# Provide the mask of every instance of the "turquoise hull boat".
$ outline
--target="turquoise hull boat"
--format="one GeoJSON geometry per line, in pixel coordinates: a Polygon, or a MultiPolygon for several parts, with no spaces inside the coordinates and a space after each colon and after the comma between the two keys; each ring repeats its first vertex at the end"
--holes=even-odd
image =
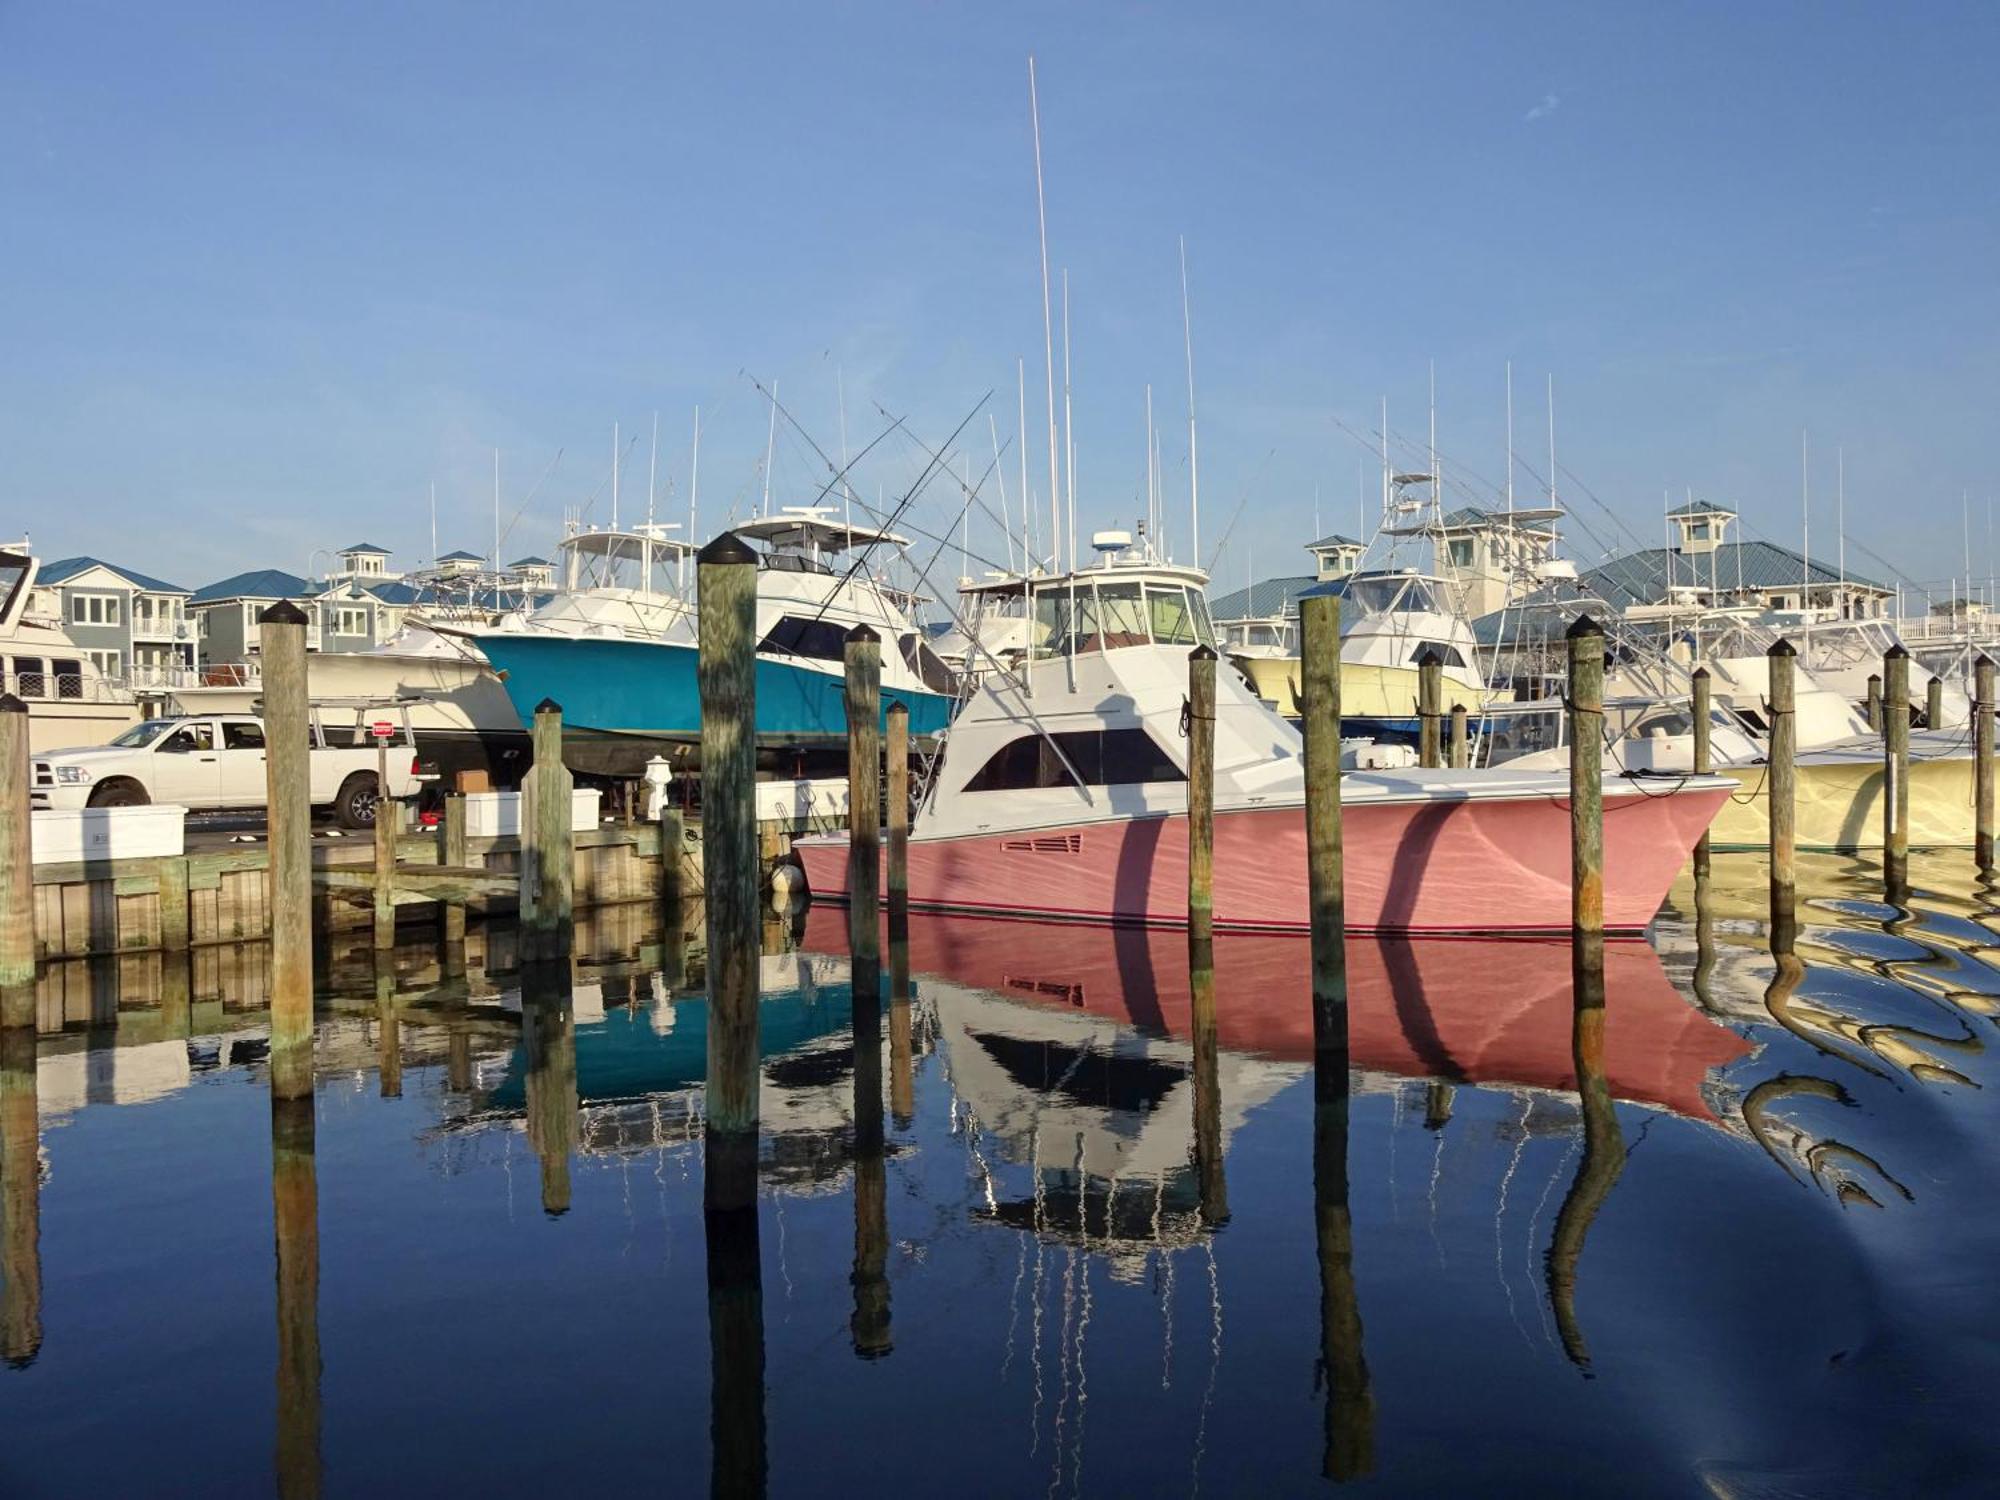
{"type": "MultiPolygon", "coordinates": [[[[695,646],[593,637],[494,634],[476,638],[525,725],[545,698],[563,708],[567,762],[576,770],[612,775],[635,775],[658,747],[698,745],[701,721],[695,646]]],[[[762,656],[756,662],[756,736],[760,749],[797,750],[845,746],[844,680],[840,672],[762,656]]],[[[945,694],[883,685],[883,713],[895,701],[907,705],[913,736],[934,736],[946,726],[956,703],[945,694]]]]}

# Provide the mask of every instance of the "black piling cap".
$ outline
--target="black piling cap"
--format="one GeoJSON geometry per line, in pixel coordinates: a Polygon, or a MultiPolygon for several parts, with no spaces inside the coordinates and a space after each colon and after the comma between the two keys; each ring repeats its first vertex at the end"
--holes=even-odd
{"type": "Polygon", "coordinates": [[[0,712],[25,714],[29,712],[27,705],[18,697],[12,693],[0,694],[0,712]]]}
{"type": "Polygon", "coordinates": [[[304,625],[309,622],[306,613],[296,604],[288,600],[281,600],[265,609],[259,616],[259,623],[304,625]]]}
{"type": "Polygon", "coordinates": [[[1780,638],[1767,651],[1767,657],[1794,658],[1797,654],[1796,650],[1787,639],[1780,638]]]}
{"type": "Polygon", "coordinates": [[[880,637],[871,627],[863,623],[854,626],[847,634],[845,638],[848,643],[857,644],[878,644],[880,637]]]}
{"type": "Polygon", "coordinates": [[[1976,657],[1973,664],[1975,669],[1981,666],[1985,666],[1990,667],[1994,665],[1992,659],[1982,652],[1978,657],[1976,657]]]}
{"type": "Polygon", "coordinates": [[[1196,647],[1189,654],[1189,661],[1213,661],[1217,659],[1217,653],[1210,647],[1204,644],[1196,647]]]}
{"type": "Polygon", "coordinates": [[[697,552],[698,565],[755,565],[757,558],[755,552],[732,531],[725,531],[714,538],[697,552]]]}
{"type": "Polygon", "coordinates": [[[561,705],[550,697],[546,697],[535,706],[535,715],[546,713],[554,713],[560,715],[562,711],[561,705]]]}
{"type": "Polygon", "coordinates": [[[1699,681],[1707,681],[1710,677],[1710,673],[1706,667],[1697,667],[1692,675],[1694,680],[1699,681]]]}
{"type": "Polygon", "coordinates": [[[1601,627],[1590,615],[1586,614],[1579,617],[1565,632],[1565,640],[1574,640],[1590,637],[1600,637],[1604,634],[1601,627]]]}
{"type": "Polygon", "coordinates": [[[1419,658],[1419,667],[1433,666],[1441,667],[1443,663],[1441,656],[1434,647],[1427,647],[1419,658]]]}
{"type": "Polygon", "coordinates": [[[1909,654],[1906,648],[1899,641],[1884,653],[1886,659],[1900,659],[1907,658],[1909,654]]]}
{"type": "Polygon", "coordinates": [[[892,700],[888,706],[886,712],[887,716],[901,715],[907,718],[909,711],[907,704],[900,700],[892,700]]]}

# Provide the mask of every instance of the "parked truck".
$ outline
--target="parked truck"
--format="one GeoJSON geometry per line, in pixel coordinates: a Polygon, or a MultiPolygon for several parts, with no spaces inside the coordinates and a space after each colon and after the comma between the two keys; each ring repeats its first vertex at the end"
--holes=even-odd
{"type": "MultiPolygon", "coordinates": [[[[197,811],[262,810],[268,801],[263,720],[250,714],[207,714],[145,719],[106,745],[41,753],[32,757],[31,807],[52,810],[171,804],[197,811]]],[[[311,724],[310,795],[315,810],[329,811],[345,828],[371,828],[383,790],[378,778],[379,745],[387,748],[387,794],[396,800],[415,794],[421,780],[407,713],[383,709],[371,718],[359,714],[353,724],[330,722],[316,713],[311,724]]]]}

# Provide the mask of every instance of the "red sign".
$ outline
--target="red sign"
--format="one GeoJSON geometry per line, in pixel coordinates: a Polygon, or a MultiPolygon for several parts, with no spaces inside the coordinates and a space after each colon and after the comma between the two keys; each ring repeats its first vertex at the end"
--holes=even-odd
{"type": "Polygon", "coordinates": [[[370,726],[369,733],[378,740],[387,740],[393,738],[396,731],[395,725],[389,721],[375,721],[370,726]]]}

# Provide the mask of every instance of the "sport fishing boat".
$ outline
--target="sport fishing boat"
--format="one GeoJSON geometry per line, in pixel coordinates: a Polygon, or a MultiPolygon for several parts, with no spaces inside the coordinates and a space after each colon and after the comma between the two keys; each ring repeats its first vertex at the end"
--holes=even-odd
{"type": "Polygon", "coordinates": [[[64,748],[101,745],[139,722],[142,716],[134,694],[126,684],[103,676],[90,652],[78,646],[59,623],[34,612],[35,586],[40,566],[25,540],[15,545],[0,545],[0,690],[19,699],[28,709],[31,753],[64,748]]]}
{"type": "MultiPolygon", "coordinates": [[[[883,638],[882,701],[906,704],[913,736],[932,737],[946,725],[954,702],[952,680],[905,611],[903,595],[879,582],[861,565],[872,548],[907,549],[908,540],[885,530],[847,523],[833,507],[791,507],[735,526],[733,534],[761,551],[758,560],[757,740],[759,748],[773,763],[792,765],[845,753],[844,640],[851,628],[866,623],[883,638]]],[[[691,763],[701,738],[694,604],[685,598],[643,620],[618,615],[632,604],[592,605],[593,618],[581,620],[573,602],[553,601],[520,629],[479,632],[472,638],[497,671],[517,712],[525,722],[545,697],[562,705],[566,761],[574,771],[633,777],[655,753],[691,763]]]]}
{"type": "MultiPolygon", "coordinates": [[[[1103,560],[1089,569],[1017,581],[1035,621],[1034,645],[1018,671],[990,674],[952,723],[912,827],[908,847],[909,898],[913,907],[1110,922],[1185,923],[1187,904],[1187,759],[1182,727],[1190,648],[1215,640],[1202,592],[1206,574],[1133,550],[1127,533],[1103,532],[1093,541],[1103,560]]],[[[1346,915],[1351,929],[1401,932],[1568,931],[1571,919],[1567,774],[1431,770],[1351,773],[1343,777],[1346,915]]],[[[1296,930],[1308,927],[1302,736],[1230,674],[1218,673],[1215,727],[1214,918],[1219,929],[1296,930]]],[[[1691,848],[1735,784],[1710,776],[1661,785],[1608,777],[1605,788],[1606,927],[1629,933],[1645,928],[1691,848]]],[[[843,835],[796,842],[814,896],[847,896],[847,840],[843,835]]]]}

